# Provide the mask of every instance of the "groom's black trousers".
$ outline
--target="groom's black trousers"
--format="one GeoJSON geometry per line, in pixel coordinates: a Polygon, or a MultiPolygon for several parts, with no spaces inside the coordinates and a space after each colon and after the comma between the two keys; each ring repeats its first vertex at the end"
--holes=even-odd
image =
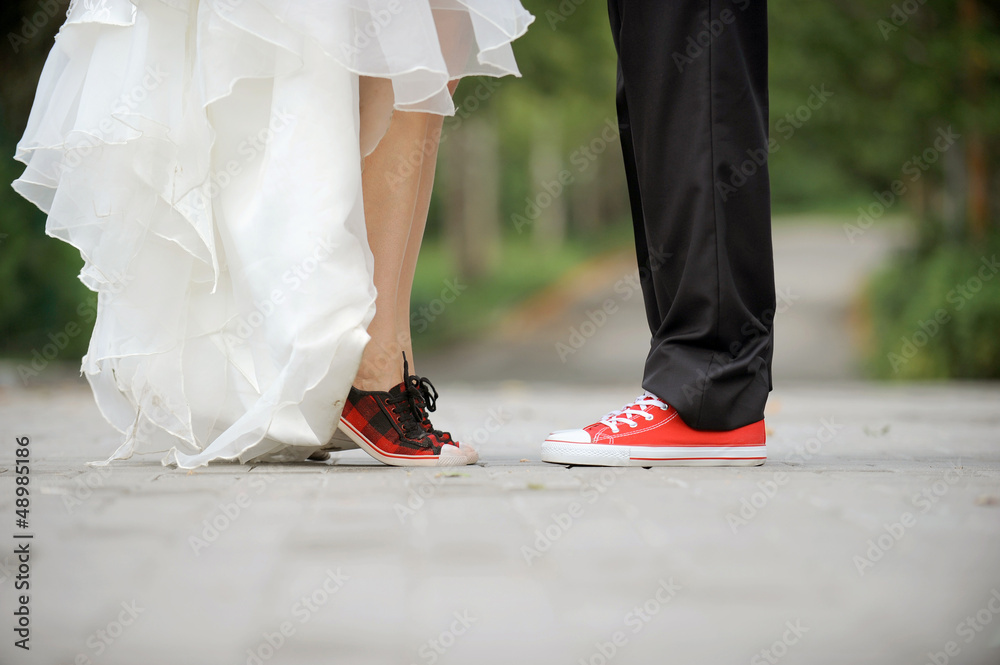
{"type": "Polygon", "coordinates": [[[768,152],[767,41],[766,0],[609,0],[611,23],[619,58],[617,104],[642,288],[652,339],[644,370],[643,387],[676,408],[684,422],[697,429],[716,430],[733,429],[760,420],[770,387],[775,301],[770,224],[770,194],[766,159],[768,152]]]}

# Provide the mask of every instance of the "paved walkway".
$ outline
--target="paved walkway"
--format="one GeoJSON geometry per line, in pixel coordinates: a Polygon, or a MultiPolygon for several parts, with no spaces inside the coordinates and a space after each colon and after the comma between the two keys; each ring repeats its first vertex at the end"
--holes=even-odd
{"type": "Polygon", "coordinates": [[[634,397],[632,388],[582,390],[551,384],[443,385],[438,423],[481,445],[481,465],[444,472],[392,469],[350,452],[332,464],[218,466],[187,472],[162,468],[157,459],[135,460],[102,471],[83,465],[110,452],[117,438],[101,420],[85,387],[71,382],[33,391],[0,388],[0,513],[9,525],[0,532],[0,663],[151,665],[493,663],[653,663],[957,664],[988,665],[1000,658],[1000,386],[877,387],[854,383],[779,388],[770,404],[770,462],[755,469],[589,469],[540,464],[537,443],[550,429],[583,423],[634,397]],[[31,439],[31,654],[13,649],[14,439],[31,439]]]}

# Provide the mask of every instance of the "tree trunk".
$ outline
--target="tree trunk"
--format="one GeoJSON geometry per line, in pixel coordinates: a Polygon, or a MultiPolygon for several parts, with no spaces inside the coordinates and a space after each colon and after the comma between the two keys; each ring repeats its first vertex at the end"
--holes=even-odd
{"type": "Polygon", "coordinates": [[[587,172],[584,179],[579,179],[570,185],[571,189],[570,195],[573,227],[578,232],[584,234],[592,234],[599,230],[601,226],[602,199],[601,178],[601,159],[594,162],[587,172]]]}
{"type": "MultiPolygon", "coordinates": [[[[968,176],[967,203],[967,221],[969,233],[973,239],[980,240],[985,236],[988,224],[990,208],[988,187],[989,169],[985,140],[978,126],[978,120],[975,116],[967,132],[966,149],[966,168],[968,176]]],[[[976,34],[981,26],[980,8],[977,0],[961,0],[959,6],[959,18],[965,36],[966,52],[965,84],[967,99],[977,111],[981,110],[981,105],[986,59],[976,40],[976,34]]]]}
{"type": "Polygon", "coordinates": [[[535,135],[530,156],[530,171],[534,189],[532,199],[537,209],[537,216],[534,220],[533,237],[539,244],[559,246],[564,242],[566,237],[567,217],[564,186],[559,180],[563,165],[558,146],[552,138],[552,133],[540,125],[535,135]]]}
{"type": "Polygon", "coordinates": [[[500,257],[499,181],[500,173],[498,142],[496,128],[489,120],[472,117],[465,122],[460,130],[450,133],[443,145],[445,164],[444,222],[448,242],[461,278],[471,280],[488,275],[495,267],[500,257]]]}

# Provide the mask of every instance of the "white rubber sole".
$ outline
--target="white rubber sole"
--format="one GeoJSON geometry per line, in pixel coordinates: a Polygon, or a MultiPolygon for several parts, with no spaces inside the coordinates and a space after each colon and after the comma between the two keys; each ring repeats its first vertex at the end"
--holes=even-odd
{"type": "Polygon", "coordinates": [[[463,466],[476,463],[478,459],[478,455],[474,449],[468,448],[468,455],[458,447],[450,445],[443,445],[439,454],[430,456],[392,455],[380,451],[376,448],[359,432],[347,421],[341,419],[338,426],[340,431],[371,456],[387,465],[396,466],[423,467],[442,467],[463,466]]]}
{"type": "Polygon", "coordinates": [[[760,466],[766,461],[766,445],[752,446],[670,446],[656,447],[556,442],[547,440],[542,444],[541,459],[545,462],[568,465],[614,466],[627,467],[676,466],[760,466]]]}

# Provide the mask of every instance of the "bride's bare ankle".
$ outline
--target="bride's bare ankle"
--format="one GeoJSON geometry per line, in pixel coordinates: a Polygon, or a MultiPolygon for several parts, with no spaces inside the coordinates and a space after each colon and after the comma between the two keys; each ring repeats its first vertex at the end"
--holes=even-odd
{"type": "Polygon", "coordinates": [[[384,341],[376,336],[371,339],[363,354],[359,370],[353,383],[355,389],[367,391],[387,391],[403,382],[404,378],[404,362],[409,366],[409,373],[413,373],[412,354],[407,334],[399,333],[395,341],[384,341]]]}
{"type": "Polygon", "coordinates": [[[358,372],[353,382],[353,386],[359,390],[368,391],[387,391],[401,383],[404,379],[401,359],[389,358],[387,354],[377,354],[371,358],[363,358],[358,372]]]}
{"type": "Polygon", "coordinates": [[[398,385],[403,381],[402,377],[390,374],[382,374],[374,376],[363,376],[359,373],[352,384],[354,388],[363,391],[380,391],[385,392],[398,385]]]}

